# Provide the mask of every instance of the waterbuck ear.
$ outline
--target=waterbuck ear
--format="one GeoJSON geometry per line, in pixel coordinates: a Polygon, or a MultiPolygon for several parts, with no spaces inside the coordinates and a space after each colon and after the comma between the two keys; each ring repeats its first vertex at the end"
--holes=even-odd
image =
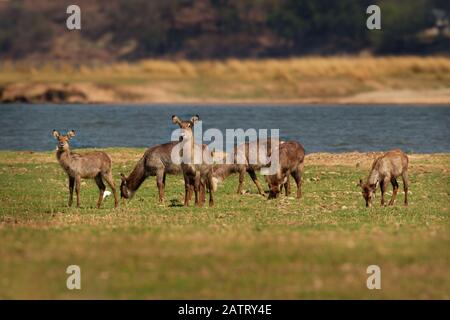
{"type": "Polygon", "coordinates": [[[126,176],[122,173],[120,173],[121,179],[122,181],[126,182],[126,176]]]}
{"type": "Polygon", "coordinates": [[[175,124],[181,124],[181,120],[175,115],[172,115],[172,123],[175,124]]]}
{"type": "Polygon", "coordinates": [[[69,139],[75,136],[76,135],[74,130],[70,130],[67,134],[67,136],[69,139]]]}
{"type": "Polygon", "coordinates": [[[60,133],[54,129],[52,133],[52,135],[56,138],[58,138],[60,135],[60,133]]]}
{"type": "Polygon", "coordinates": [[[190,118],[192,119],[190,120],[193,124],[194,123],[200,120],[200,117],[197,115],[194,116],[190,118]]]}

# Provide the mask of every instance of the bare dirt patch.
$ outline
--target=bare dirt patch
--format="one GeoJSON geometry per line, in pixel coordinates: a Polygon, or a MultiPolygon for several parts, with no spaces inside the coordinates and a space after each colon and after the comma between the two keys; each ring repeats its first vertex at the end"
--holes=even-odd
{"type": "Polygon", "coordinates": [[[412,104],[450,104],[450,88],[443,88],[441,89],[413,90],[412,89],[400,90],[381,90],[366,92],[343,98],[337,99],[337,104],[412,104]]]}

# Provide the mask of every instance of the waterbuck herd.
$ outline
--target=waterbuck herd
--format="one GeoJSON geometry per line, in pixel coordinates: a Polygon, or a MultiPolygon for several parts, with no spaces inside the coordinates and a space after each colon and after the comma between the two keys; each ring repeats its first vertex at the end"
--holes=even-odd
{"type": "MultiPolygon", "coordinates": [[[[150,176],[155,176],[159,193],[159,201],[164,202],[166,174],[177,175],[183,174],[185,189],[184,205],[188,207],[193,193],[195,198],[195,205],[200,207],[204,204],[207,191],[209,195],[209,206],[214,206],[214,194],[217,190],[217,186],[233,173],[239,173],[239,184],[237,192],[242,193],[245,172],[249,174],[261,195],[266,196],[265,192],[257,177],[256,172],[269,165],[260,161],[250,161],[251,156],[256,152],[270,158],[271,152],[275,152],[279,155],[274,173],[264,175],[269,189],[268,199],[277,198],[284,188],[286,196],[290,194],[290,177],[294,178],[297,188],[296,198],[300,199],[302,195],[301,185],[304,166],[305,151],[302,145],[296,141],[282,141],[275,145],[273,140],[247,142],[235,147],[232,153],[223,153],[224,163],[216,163],[212,161],[194,162],[194,156],[201,153],[202,159],[209,159],[215,155],[205,144],[200,145],[195,142],[193,134],[194,123],[199,120],[199,115],[194,116],[189,120],[182,120],[174,115],[171,122],[180,127],[180,140],[154,146],[146,150],[128,177],[121,173],[120,193],[122,198],[131,199],[142,183],[150,176]],[[175,149],[181,143],[187,147],[182,149],[180,153],[184,160],[180,163],[175,163],[172,156],[175,149]]],[[[61,166],[67,174],[69,179],[69,198],[68,205],[71,206],[73,201],[73,190],[75,186],[78,208],[80,204],[80,193],[81,179],[94,179],[99,189],[98,209],[101,205],[106,187],[104,181],[108,184],[112,191],[115,201],[115,207],[118,207],[118,198],[112,172],[112,160],[105,152],[98,151],[80,154],[70,151],[69,140],[75,136],[75,132],[71,129],[66,135],[62,135],[54,129],[52,135],[57,139],[56,157],[61,166]]],[[[371,206],[377,186],[381,188],[381,205],[385,206],[385,194],[389,181],[393,187],[393,193],[388,205],[393,205],[398,191],[399,186],[396,179],[401,176],[403,182],[404,192],[404,204],[408,205],[408,156],[400,150],[396,149],[385,153],[374,161],[368,177],[365,182],[360,179],[358,184],[361,188],[366,207],[371,206]]]]}

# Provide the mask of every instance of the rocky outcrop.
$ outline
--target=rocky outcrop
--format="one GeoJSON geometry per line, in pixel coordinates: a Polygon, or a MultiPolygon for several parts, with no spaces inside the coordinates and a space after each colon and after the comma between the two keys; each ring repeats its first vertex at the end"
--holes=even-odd
{"type": "Polygon", "coordinates": [[[121,99],[113,89],[96,85],[88,84],[22,84],[18,83],[4,86],[0,88],[0,103],[103,103],[114,102],[121,99]]]}
{"type": "Polygon", "coordinates": [[[70,85],[60,84],[14,84],[3,87],[0,91],[0,102],[5,103],[15,103],[17,102],[24,103],[85,103],[87,97],[84,92],[70,85]]]}

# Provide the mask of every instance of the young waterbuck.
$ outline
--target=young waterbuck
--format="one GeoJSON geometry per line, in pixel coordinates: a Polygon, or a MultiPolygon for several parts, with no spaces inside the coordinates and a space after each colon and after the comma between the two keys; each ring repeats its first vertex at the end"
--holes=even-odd
{"type": "Polygon", "coordinates": [[[409,161],[407,155],[399,149],[395,149],[386,153],[375,160],[372,165],[372,168],[365,183],[364,184],[361,178],[358,185],[361,187],[363,197],[366,203],[366,207],[369,207],[372,203],[373,198],[377,187],[377,183],[379,183],[381,191],[381,205],[384,207],[385,203],[384,194],[390,181],[393,187],[393,193],[389,205],[393,205],[399,188],[396,178],[400,176],[402,177],[405,195],[404,204],[408,206],[408,201],[407,197],[408,191],[408,163],[409,161]]]}
{"type": "Polygon", "coordinates": [[[147,177],[152,176],[156,176],[156,180],[159,193],[159,201],[164,202],[164,194],[166,174],[171,174],[176,175],[181,173],[181,165],[172,163],[171,154],[173,149],[179,142],[172,142],[154,146],[146,150],[144,154],[128,177],[127,177],[121,173],[122,182],[120,187],[121,197],[127,199],[132,198],[134,194],[147,177]]]}
{"type": "Polygon", "coordinates": [[[217,184],[223,182],[226,178],[232,174],[237,173],[239,174],[239,183],[237,193],[241,195],[242,191],[246,171],[247,172],[256,186],[260,195],[265,196],[265,193],[257,177],[256,172],[258,171],[267,164],[262,162],[259,156],[256,156],[256,163],[251,163],[249,153],[256,155],[258,155],[262,152],[269,158],[272,143],[272,139],[267,140],[260,140],[244,143],[234,148],[233,152],[227,155],[226,156],[227,163],[223,164],[218,164],[214,166],[213,175],[213,188],[217,189],[217,184]],[[260,147],[266,150],[259,150],[260,147]],[[244,158],[242,160],[240,155],[244,158]]]}
{"type": "Polygon", "coordinates": [[[194,139],[193,132],[194,123],[200,119],[198,115],[193,116],[190,120],[182,120],[175,115],[172,115],[172,123],[180,126],[180,145],[182,148],[180,153],[181,159],[181,170],[182,170],[185,182],[185,196],[184,205],[188,207],[192,190],[194,190],[195,198],[195,205],[201,207],[205,200],[205,188],[209,189],[209,206],[214,206],[214,201],[212,183],[212,171],[213,167],[212,162],[211,153],[205,145],[196,144],[194,139]]]}
{"type": "Polygon", "coordinates": [[[118,199],[112,175],[112,162],[109,156],[104,152],[98,151],[81,154],[71,152],[69,144],[69,140],[76,135],[73,129],[65,135],[61,135],[58,131],[53,130],[53,136],[58,140],[56,156],[61,166],[69,176],[69,189],[70,193],[68,205],[71,206],[73,201],[73,190],[75,185],[77,200],[77,207],[80,207],[80,187],[82,178],[90,179],[94,179],[100,191],[97,206],[98,209],[102,202],[104,192],[106,188],[103,179],[107,182],[114,194],[116,208],[118,204],[118,199]]]}
{"type": "Polygon", "coordinates": [[[290,191],[289,184],[289,174],[293,177],[297,186],[297,198],[301,198],[302,193],[301,188],[302,181],[301,180],[304,167],[304,162],[305,152],[303,146],[299,143],[295,141],[288,141],[279,145],[278,151],[274,150],[273,152],[279,152],[279,163],[276,174],[264,176],[269,187],[269,199],[276,198],[281,191],[283,185],[286,190],[286,195],[288,195],[290,191]]]}

